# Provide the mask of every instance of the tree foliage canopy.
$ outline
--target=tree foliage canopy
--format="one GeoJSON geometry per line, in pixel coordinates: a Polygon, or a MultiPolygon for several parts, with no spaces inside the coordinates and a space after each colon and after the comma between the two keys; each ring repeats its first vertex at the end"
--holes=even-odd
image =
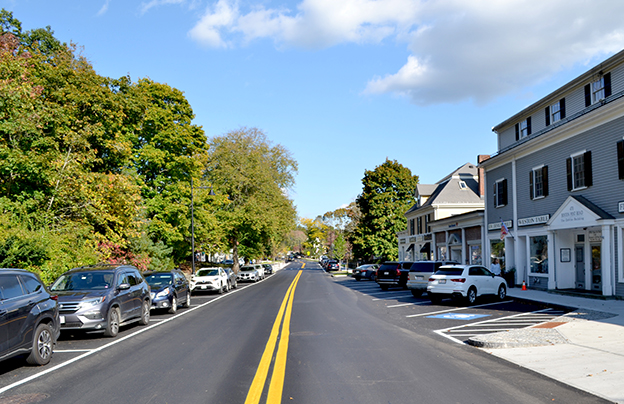
{"type": "Polygon", "coordinates": [[[363,190],[356,200],[360,215],[358,223],[350,237],[355,256],[366,260],[381,259],[397,259],[398,255],[397,238],[397,232],[405,229],[405,222],[404,213],[415,203],[414,192],[415,188],[418,183],[418,177],[412,174],[410,170],[394,160],[387,160],[372,171],[366,170],[363,180],[363,190]]]}

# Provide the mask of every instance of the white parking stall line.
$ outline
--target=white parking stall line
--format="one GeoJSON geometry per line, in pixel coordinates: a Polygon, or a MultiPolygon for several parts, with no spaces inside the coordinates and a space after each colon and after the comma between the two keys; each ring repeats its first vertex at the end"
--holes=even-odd
{"type": "Polygon", "coordinates": [[[408,318],[415,317],[429,316],[429,315],[445,313],[454,311],[458,311],[470,309],[474,308],[483,307],[502,304],[510,303],[513,301],[505,301],[501,302],[491,303],[485,304],[466,307],[457,307],[446,310],[436,311],[432,312],[424,313],[409,315],[405,316],[408,318]]]}
{"type": "Polygon", "coordinates": [[[385,307],[389,308],[394,308],[398,307],[411,306],[416,304],[414,303],[402,303],[404,304],[400,304],[387,306],[385,307]]]}
{"type": "MultiPolygon", "coordinates": [[[[393,291],[384,291],[380,292],[370,293],[370,295],[374,295],[385,294],[393,293],[397,294],[402,293],[407,293],[403,290],[397,290],[393,291]]],[[[411,291],[410,294],[411,296],[411,291]]]]}
{"type": "Polygon", "coordinates": [[[386,300],[392,300],[400,298],[413,297],[411,293],[410,294],[400,295],[395,295],[387,297],[380,298],[376,298],[372,299],[373,301],[386,300]]]}

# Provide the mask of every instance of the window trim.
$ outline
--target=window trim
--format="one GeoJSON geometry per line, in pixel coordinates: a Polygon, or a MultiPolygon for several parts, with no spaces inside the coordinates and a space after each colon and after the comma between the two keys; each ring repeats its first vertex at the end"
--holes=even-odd
{"type": "Polygon", "coordinates": [[[544,164],[540,165],[532,168],[529,173],[530,199],[533,200],[537,200],[542,199],[548,196],[549,191],[548,186],[548,166],[544,164]],[[536,171],[540,171],[541,175],[541,179],[542,191],[541,195],[536,196],[537,192],[536,171]]]}
{"type": "Polygon", "coordinates": [[[571,154],[566,160],[567,187],[570,192],[576,191],[583,190],[593,185],[592,164],[591,155],[591,151],[583,150],[578,152],[571,154]],[[580,157],[583,159],[583,185],[576,187],[575,184],[574,173],[575,175],[574,166],[574,160],[580,157]]]}
{"type": "Polygon", "coordinates": [[[493,185],[494,185],[494,207],[497,208],[503,207],[508,204],[507,191],[507,178],[502,178],[495,181],[493,185]],[[499,184],[501,184],[502,189],[499,194],[499,184]],[[500,199],[500,204],[498,203],[500,199]]]}

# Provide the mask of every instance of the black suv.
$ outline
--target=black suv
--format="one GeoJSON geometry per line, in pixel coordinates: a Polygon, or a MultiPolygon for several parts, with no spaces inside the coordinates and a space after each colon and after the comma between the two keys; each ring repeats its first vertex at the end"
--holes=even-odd
{"type": "Polygon", "coordinates": [[[51,291],[58,294],[61,330],[72,330],[103,331],[105,336],[114,337],[118,334],[120,326],[135,322],[145,325],[149,323],[151,302],[150,295],[150,288],[137,268],[127,265],[98,264],[69,270],[60,276],[51,287],[51,291]]]}
{"type": "Polygon", "coordinates": [[[386,290],[391,286],[400,286],[407,289],[406,283],[407,285],[408,274],[413,262],[400,262],[390,261],[388,262],[384,262],[377,271],[376,281],[380,286],[382,290],[386,290]]]}
{"type": "Polygon", "coordinates": [[[59,314],[57,296],[50,294],[37,275],[28,271],[19,269],[0,269],[0,360],[23,354],[28,354],[26,361],[32,365],[45,365],[50,361],[54,346],[60,333],[59,326],[59,314]]]}

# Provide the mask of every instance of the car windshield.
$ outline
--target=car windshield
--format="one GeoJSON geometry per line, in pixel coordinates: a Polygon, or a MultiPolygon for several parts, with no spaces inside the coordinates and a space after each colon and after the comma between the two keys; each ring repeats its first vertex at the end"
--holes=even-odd
{"type": "Polygon", "coordinates": [[[145,278],[147,282],[151,287],[156,288],[172,284],[173,280],[173,276],[170,274],[153,274],[149,275],[145,278]]]}
{"type": "Polygon", "coordinates": [[[440,268],[439,270],[435,272],[435,275],[461,275],[463,271],[463,268],[440,268]]]}
{"type": "Polygon", "coordinates": [[[53,291],[63,291],[86,290],[102,290],[110,288],[113,283],[114,277],[114,273],[97,271],[98,272],[85,272],[67,273],[60,276],[54,283],[50,289],[53,291]]]}
{"type": "Polygon", "coordinates": [[[197,276],[217,276],[218,274],[218,270],[216,269],[206,269],[202,270],[198,270],[197,272],[197,276]]]}
{"type": "Polygon", "coordinates": [[[244,267],[246,266],[240,268],[241,271],[252,271],[256,269],[253,267],[244,267]]]}

